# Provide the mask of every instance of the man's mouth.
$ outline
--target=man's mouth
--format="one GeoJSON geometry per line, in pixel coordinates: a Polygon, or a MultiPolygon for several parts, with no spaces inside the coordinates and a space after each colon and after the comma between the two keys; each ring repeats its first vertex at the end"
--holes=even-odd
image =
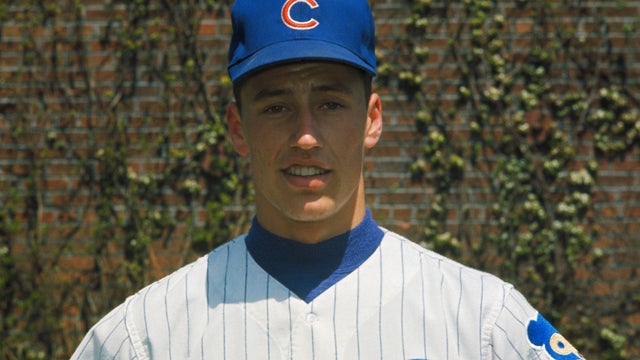
{"type": "Polygon", "coordinates": [[[320,168],[316,167],[296,166],[291,166],[283,171],[288,175],[306,177],[310,177],[314,176],[323,175],[330,171],[320,168]]]}

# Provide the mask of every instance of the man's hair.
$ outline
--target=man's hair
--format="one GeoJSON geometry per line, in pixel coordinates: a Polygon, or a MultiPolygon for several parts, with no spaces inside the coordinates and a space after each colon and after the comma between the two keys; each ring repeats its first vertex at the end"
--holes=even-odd
{"type": "MultiPolygon", "coordinates": [[[[364,90],[365,102],[368,102],[370,97],[372,93],[372,88],[373,76],[367,72],[363,70],[355,68],[360,74],[363,81],[364,90]]],[[[241,91],[245,84],[247,79],[251,76],[246,76],[236,80],[233,84],[233,92],[236,104],[241,111],[242,106],[240,97],[241,91]]]]}

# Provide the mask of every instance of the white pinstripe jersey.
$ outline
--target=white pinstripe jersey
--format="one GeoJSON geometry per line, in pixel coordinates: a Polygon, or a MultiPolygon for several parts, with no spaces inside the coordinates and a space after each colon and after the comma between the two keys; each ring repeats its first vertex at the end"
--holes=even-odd
{"type": "Polygon", "coordinates": [[[555,355],[559,359],[579,358],[577,353],[570,353],[562,342],[545,341],[537,345],[528,340],[527,327],[538,318],[538,313],[513,287],[494,276],[466,267],[421,247],[391,232],[386,232],[379,248],[357,269],[307,304],[259,267],[248,252],[242,235],[189,265],[141,290],[112,311],[91,329],[77,349],[72,359],[389,359],[553,359],[547,352],[552,346],[566,357],[555,355]]]}

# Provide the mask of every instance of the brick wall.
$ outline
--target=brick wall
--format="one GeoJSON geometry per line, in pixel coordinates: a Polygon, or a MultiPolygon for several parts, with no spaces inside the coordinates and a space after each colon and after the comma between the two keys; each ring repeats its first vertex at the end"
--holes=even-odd
{"type": "MultiPolygon", "coordinates": [[[[60,311],[71,336],[61,344],[53,336],[48,347],[38,343],[44,352],[63,358],[90,322],[102,315],[98,311],[120,302],[131,288],[115,282],[118,274],[110,273],[102,279],[86,278],[96,266],[116,270],[123,254],[117,242],[101,243],[97,236],[110,229],[96,229],[100,219],[99,194],[106,171],[99,152],[114,144],[114,134],[120,137],[132,181],[174,168],[181,158],[168,156],[197,143],[195,128],[210,119],[220,119],[231,94],[225,74],[227,45],[230,31],[228,20],[229,0],[199,7],[193,14],[178,5],[155,4],[148,13],[127,2],[83,1],[80,8],[66,1],[31,4],[15,2],[0,6],[0,204],[5,210],[0,217],[7,225],[1,233],[0,256],[9,253],[14,256],[13,268],[40,268],[40,277],[50,272],[67,283],[83,281],[100,288],[90,302],[79,290],[48,295],[62,298],[60,311]],[[56,255],[55,260],[31,253],[34,248],[56,255]],[[90,249],[105,246],[98,261],[90,249]],[[191,66],[202,69],[197,77],[185,69],[191,66]],[[124,126],[124,133],[113,130],[124,126]]],[[[592,287],[604,323],[620,324],[630,337],[637,336],[640,328],[638,267],[640,256],[640,154],[638,143],[623,154],[600,160],[591,217],[597,236],[594,246],[602,250],[605,259],[598,269],[585,268],[578,278],[592,287]]],[[[369,206],[379,223],[419,241],[435,191],[428,183],[411,181],[410,165],[420,156],[424,138],[416,131],[415,116],[421,104],[403,91],[399,80],[393,76],[375,85],[383,99],[385,126],[382,142],[369,154],[366,165],[369,206]]],[[[423,40],[431,53],[425,63],[415,64],[414,49],[408,49],[407,24],[413,1],[379,0],[373,2],[381,62],[392,66],[394,75],[409,69],[425,76],[421,86],[426,97],[438,95],[454,103],[459,85],[455,80],[455,69],[447,64],[448,41],[462,5],[458,2],[433,1],[441,16],[429,20],[442,26],[423,40]]],[[[620,85],[637,108],[640,103],[640,41],[636,33],[640,25],[640,1],[588,1],[574,10],[555,15],[589,41],[592,30],[607,27],[610,50],[625,60],[625,82],[620,85]]],[[[181,194],[186,179],[180,177],[177,185],[165,184],[158,191],[163,201],[141,201],[140,207],[159,208],[176,222],[170,230],[151,240],[147,282],[198,256],[184,242],[191,242],[190,230],[207,225],[207,207],[202,203],[191,201],[181,194]]],[[[478,169],[471,169],[448,209],[450,231],[486,224],[491,204],[481,191],[487,180],[478,169]]],[[[497,9],[506,16],[509,51],[518,55],[538,35],[531,9],[517,1],[503,1],[497,9]]],[[[574,139],[583,159],[594,157],[594,140],[589,133],[574,139]]],[[[226,208],[239,222],[238,228],[230,229],[224,236],[240,233],[247,223],[239,214],[251,207],[236,202],[226,208]]],[[[462,140],[469,128],[464,109],[460,110],[458,129],[462,140]]],[[[129,194],[112,194],[122,204],[113,211],[127,212],[129,194]]],[[[216,151],[201,156],[223,157],[228,149],[216,142],[216,151]]],[[[639,355],[636,341],[627,351],[639,355]]],[[[239,161],[235,168],[244,169],[247,165],[239,161]]],[[[34,312],[16,307],[15,312],[34,312]]],[[[562,80],[571,85],[571,76],[562,80]]]]}

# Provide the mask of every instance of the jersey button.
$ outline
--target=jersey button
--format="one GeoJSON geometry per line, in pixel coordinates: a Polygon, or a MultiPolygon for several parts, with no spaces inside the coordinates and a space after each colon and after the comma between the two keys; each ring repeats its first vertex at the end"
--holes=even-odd
{"type": "Polygon", "coordinates": [[[314,313],[308,313],[306,316],[306,322],[310,324],[311,324],[317,321],[317,315],[314,313]]]}

